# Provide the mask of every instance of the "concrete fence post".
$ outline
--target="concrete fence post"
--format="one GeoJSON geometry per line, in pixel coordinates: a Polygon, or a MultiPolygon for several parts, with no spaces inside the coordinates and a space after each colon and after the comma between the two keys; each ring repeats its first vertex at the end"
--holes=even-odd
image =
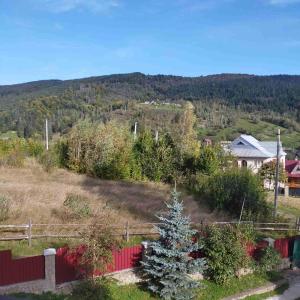
{"type": "Polygon", "coordinates": [[[56,249],[52,248],[50,248],[44,250],[45,262],[45,280],[46,284],[45,289],[48,291],[55,291],[56,287],[55,265],[55,261],[56,249]]]}

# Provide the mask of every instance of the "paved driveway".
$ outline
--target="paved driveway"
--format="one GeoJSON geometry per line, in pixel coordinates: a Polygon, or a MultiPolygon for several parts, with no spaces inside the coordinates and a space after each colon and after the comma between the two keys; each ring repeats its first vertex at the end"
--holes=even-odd
{"type": "Polygon", "coordinates": [[[281,295],[268,298],[266,299],[269,300],[294,300],[299,298],[300,300],[300,270],[296,270],[294,271],[290,270],[286,272],[285,277],[288,279],[289,283],[289,288],[281,295]]]}

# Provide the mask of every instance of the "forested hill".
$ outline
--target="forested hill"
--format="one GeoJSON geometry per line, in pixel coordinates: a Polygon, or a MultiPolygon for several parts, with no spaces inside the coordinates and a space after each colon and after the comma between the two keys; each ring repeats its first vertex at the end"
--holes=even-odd
{"type": "Polygon", "coordinates": [[[44,117],[52,119],[53,131],[61,131],[70,126],[79,119],[83,117],[102,118],[107,111],[120,108],[132,101],[138,102],[151,101],[165,101],[169,102],[187,100],[197,103],[205,103],[210,107],[212,103],[221,103],[233,109],[237,108],[245,112],[263,111],[267,114],[271,113],[287,116],[299,123],[300,97],[300,76],[279,75],[273,76],[259,76],[240,74],[225,74],[196,77],[185,77],[165,75],[145,75],[141,73],[130,73],[71,80],[46,80],[13,85],[0,86],[0,131],[17,130],[20,135],[29,136],[42,130],[44,117]]]}

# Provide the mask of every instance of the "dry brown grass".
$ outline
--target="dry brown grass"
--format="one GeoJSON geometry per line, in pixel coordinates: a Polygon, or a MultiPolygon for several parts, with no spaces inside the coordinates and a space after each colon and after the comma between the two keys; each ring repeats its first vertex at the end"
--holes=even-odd
{"type": "MultiPolygon", "coordinates": [[[[298,197],[284,197],[283,195],[279,195],[278,200],[278,204],[279,212],[280,212],[284,215],[291,218],[296,218],[300,217],[300,198],[298,197]]],[[[274,193],[270,192],[268,194],[267,200],[271,203],[273,204],[274,200],[274,193]]]]}
{"type": "MultiPolygon", "coordinates": [[[[101,180],[89,177],[85,175],[80,175],[61,169],[57,169],[48,175],[35,161],[31,160],[26,162],[25,168],[14,168],[0,167],[0,193],[10,198],[12,202],[12,212],[10,218],[4,222],[7,224],[16,224],[27,223],[30,217],[34,223],[70,223],[70,221],[61,217],[58,212],[60,211],[67,193],[74,193],[82,195],[89,199],[89,204],[95,214],[103,212],[105,208],[110,210],[110,214],[117,225],[124,225],[125,221],[134,222],[156,221],[154,214],[158,212],[164,208],[164,202],[169,198],[170,186],[156,183],[133,183],[129,182],[101,180]]],[[[202,219],[210,221],[216,218],[215,214],[210,213],[208,209],[194,200],[192,196],[187,195],[183,195],[183,199],[185,204],[187,214],[191,215],[193,221],[198,222],[202,219]]],[[[79,222],[86,222],[89,220],[82,220],[79,222]]]]}

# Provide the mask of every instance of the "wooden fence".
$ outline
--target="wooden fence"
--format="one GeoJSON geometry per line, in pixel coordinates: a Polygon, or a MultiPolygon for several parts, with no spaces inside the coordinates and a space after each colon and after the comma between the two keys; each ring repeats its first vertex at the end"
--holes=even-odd
{"type": "MultiPolygon", "coordinates": [[[[27,240],[30,247],[33,239],[50,238],[63,238],[67,239],[74,238],[80,239],[84,230],[88,228],[92,224],[45,224],[41,223],[34,224],[30,219],[27,224],[11,225],[0,225],[0,241],[6,241],[27,240]]],[[[219,222],[207,223],[203,221],[200,223],[193,223],[193,226],[197,229],[201,230],[206,224],[213,224],[221,226],[228,224],[246,224],[253,225],[254,229],[260,231],[292,231],[296,233],[300,232],[300,224],[299,217],[295,223],[265,223],[243,222],[219,222]]],[[[114,235],[122,237],[127,241],[133,236],[154,236],[158,234],[154,227],[160,223],[131,223],[127,222],[122,226],[112,226],[114,233],[114,235]]]]}

